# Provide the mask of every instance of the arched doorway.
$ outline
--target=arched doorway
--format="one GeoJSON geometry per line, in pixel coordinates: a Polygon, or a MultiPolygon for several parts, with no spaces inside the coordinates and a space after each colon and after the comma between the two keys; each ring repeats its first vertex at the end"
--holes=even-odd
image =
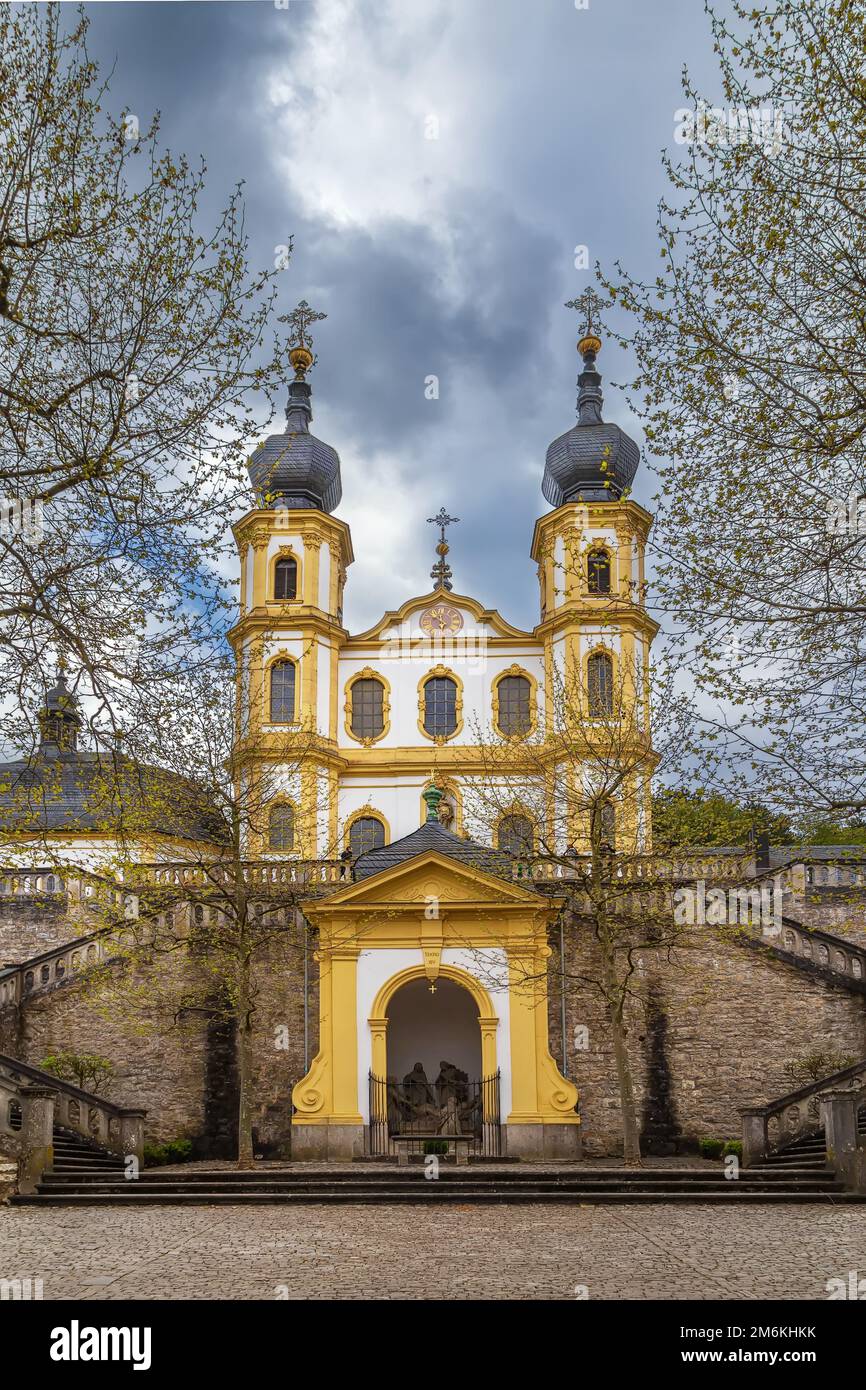
{"type": "Polygon", "coordinates": [[[488,992],[467,971],[441,964],[434,979],[429,978],[425,968],[414,967],[391,979],[378,993],[369,1018],[373,1043],[373,1068],[370,1073],[368,1153],[395,1154],[405,1161],[410,1153],[445,1152],[441,1147],[425,1147],[432,1141],[445,1141],[449,1155],[465,1159],[470,1152],[495,1156],[500,1153],[499,1075],[496,1066],[496,1019],[488,992]]]}
{"type": "Polygon", "coordinates": [[[434,1082],[443,1061],[457,1067],[475,1081],[482,1076],[481,1043],[478,1006],[470,993],[455,981],[443,977],[432,983],[425,978],[416,978],[401,986],[388,1004],[387,1061],[388,1075],[401,1080],[420,1061],[428,1078],[434,1082]]]}

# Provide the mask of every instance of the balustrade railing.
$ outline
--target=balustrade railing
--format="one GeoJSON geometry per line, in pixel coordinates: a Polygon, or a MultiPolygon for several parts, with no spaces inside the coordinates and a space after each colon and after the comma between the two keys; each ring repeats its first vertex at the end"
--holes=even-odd
{"type": "Polygon", "coordinates": [[[54,1093],[54,1123],[112,1152],[142,1156],[142,1121],[147,1112],[137,1108],[123,1107],[59,1079],[46,1071],[4,1054],[0,1054],[0,1132],[16,1142],[21,1129],[22,1091],[34,1086],[48,1089],[54,1093]]]}
{"type": "Polygon", "coordinates": [[[210,886],[217,888],[231,887],[239,880],[245,884],[278,890],[282,888],[314,888],[319,885],[335,885],[352,879],[352,862],[336,859],[287,859],[251,861],[243,863],[238,874],[234,865],[215,861],[211,864],[140,864],[124,873],[124,882],[129,890],[146,887],[206,890],[210,886]]]}
{"type": "Polygon", "coordinates": [[[860,987],[866,994],[866,950],[820,930],[806,927],[784,917],[781,931],[775,938],[775,943],[778,948],[800,960],[810,962],[815,966],[845,977],[855,988],[860,987]]]}
{"type": "Polygon", "coordinates": [[[740,1111],[743,1124],[743,1161],[746,1166],[752,1165],[795,1142],[816,1132],[821,1128],[821,1095],[844,1090],[860,1091],[866,1079],[866,1058],[859,1062],[759,1107],[748,1107],[740,1111]]]}
{"type": "MultiPolygon", "coordinates": [[[[706,881],[732,881],[755,876],[755,863],[753,854],[688,857],[654,856],[612,857],[608,877],[613,882],[653,885],[662,882],[687,882],[702,879],[706,881]]],[[[531,859],[516,860],[512,867],[512,877],[517,880],[525,879],[535,882],[548,883],[560,880],[570,881],[588,879],[592,872],[591,855],[565,855],[556,857],[541,856],[531,859]]]]}
{"type": "Polygon", "coordinates": [[[117,947],[117,943],[112,933],[107,930],[79,938],[22,963],[9,965],[0,970],[0,1008],[19,1004],[30,995],[42,990],[65,982],[76,975],[111,958],[117,947]]]}

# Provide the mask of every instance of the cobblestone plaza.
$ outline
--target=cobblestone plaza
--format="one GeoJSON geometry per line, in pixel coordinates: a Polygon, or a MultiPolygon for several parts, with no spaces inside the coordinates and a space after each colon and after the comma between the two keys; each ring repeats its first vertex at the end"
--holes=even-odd
{"type": "Polygon", "coordinates": [[[642,1208],[601,1206],[420,1208],[413,1206],[306,1206],[147,1208],[0,1209],[0,1266],[8,1277],[40,1278],[46,1300],[209,1299],[250,1300],[308,1299],[709,1300],[827,1300],[827,1281],[866,1272],[866,1207],[796,1206],[739,1209],[660,1204],[642,1208]]]}

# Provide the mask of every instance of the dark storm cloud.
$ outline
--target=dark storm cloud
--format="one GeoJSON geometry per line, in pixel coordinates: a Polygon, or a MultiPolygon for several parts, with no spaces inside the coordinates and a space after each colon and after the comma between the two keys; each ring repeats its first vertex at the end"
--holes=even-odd
{"type": "MultiPolygon", "coordinates": [[[[663,186],[657,151],[671,139],[683,60],[708,73],[711,59],[702,9],[694,0],[591,0],[589,11],[577,11],[571,0],[429,0],[352,4],[342,0],[292,0],[288,12],[264,2],[89,5],[92,53],[114,68],[112,100],[146,119],[159,107],[165,144],[207,160],[209,188],[202,215],[213,217],[233,184],[243,178],[253,264],[273,265],[274,248],[294,234],[295,254],[280,289],[283,311],[304,296],[330,315],[316,335],[315,428],[343,457],[344,499],[339,512],[352,526],[357,558],[346,593],[351,627],[368,626],[383,608],[427,587],[433,540],[423,520],[444,504],[462,519],[454,537],[455,583],[525,626],[537,621],[537,587],[528,552],[534,519],[546,509],[539,486],[547,443],[574,422],[577,319],[561,306],[591,281],[572,264],[578,242],[609,267],[617,256],[649,276],[655,272],[655,205],[663,186]],[[441,116],[441,138],[426,143],[421,132],[426,110],[441,116]],[[439,400],[425,399],[424,378],[439,377],[439,400]]],[[[601,354],[608,417],[630,428],[626,406],[609,381],[626,375],[624,359],[609,348],[601,354]]],[[[648,501],[651,483],[639,474],[638,500],[648,501]]]]}

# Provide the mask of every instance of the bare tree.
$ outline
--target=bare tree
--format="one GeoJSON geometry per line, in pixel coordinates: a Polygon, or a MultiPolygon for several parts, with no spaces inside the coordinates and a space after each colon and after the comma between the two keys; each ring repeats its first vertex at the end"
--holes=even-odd
{"type": "Polygon", "coordinates": [[[651,853],[650,786],[652,776],[676,778],[693,734],[693,716],[688,699],[676,694],[674,678],[662,665],[653,677],[620,654],[616,663],[601,650],[599,665],[589,664],[586,680],[576,666],[553,666],[539,725],[505,737],[479,725],[476,731],[485,773],[466,785],[465,798],[474,818],[513,859],[517,875],[564,898],[562,925],[572,938],[561,965],[550,965],[560,987],[589,987],[600,999],[611,1032],[621,1111],[624,1157],[627,1164],[640,1164],[640,1139],[629,1033],[631,1016],[649,1007],[642,965],[689,946],[689,932],[674,919],[671,859],[651,853]],[[595,949],[581,949],[588,931],[595,949]]]}
{"type": "Polygon", "coordinates": [[[659,207],[661,265],[656,278],[638,278],[620,266],[604,280],[613,300],[631,316],[621,340],[638,358],[632,398],[657,464],[661,487],[654,539],[660,605],[681,628],[683,651],[699,687],[712,698],[707,717],[726,756],[729,790],[736,796],[745,777],[758,782],[760,795],[783,811],[856,818],[866,806],[864,623],[866,608],[866,362],[863,315],[866,256],[866,91],[862,81],[865,10],[862,0],[774,0],[755,8],[734,1],[723,13],[707,5],[722,102],[706,97],[685,73],[682,108],[675,116],[676,155],[664,159],[671,191],[659,207]]]}
{"type": "Polygon", "coordinates": [[[159,147],[157,120],[146,128],[117,102],[86,48],[88,21],[82,9],[67,32],[60,6],[0,6],[0,477],[5,498],[0,524],[0,698],[4,712],[2,733],[18,746],[27,746],[27,728],[14,710],[38,703],[40,667],[52,667],[61,648],[80,677],[96,719],[113,713],[132,689],[157,688],[167,672],[204,660],[218,647],[231,603],[219,571],[231,517],[246,498],[244,443],[260,430],[264,402],[271,412],[287,375],[286,344],[269,332],[277,270],[251,274],[240,189],[235,190],[210,230],[197,209],[205,187],[205,168],[159,147]]]}
{"type": "MultiPolygon", "coordinates": [[[[166,683],[124,738],[124,752],[107,781],[114,794],[100,823],[114,850],[103,866],[104,890],[100,897],[100,920],[115,942],[108,961],[88,974],[95,1007],[114,1011],[122,997],[126,1013],[156,1027],[197,1013],[224,1021],[234,1030],[238,1097],[238,1162],[243,1168],[252,1165],[254,1113],[253,1044],[257,1026],[257,1002],[268,976],[282,966],[296,967],[306,948],[306,925],[298,907],[305,898],[336,885],[352,868],[325,839],[330,822],[307,769],[316,734],[302,721],[271,742],[269,759],[247,776],[238,763],[233,659],[226,657],[166,683]]],[[[90,797],[90,813],[98,813],[98,797],[90,797]]]]}

